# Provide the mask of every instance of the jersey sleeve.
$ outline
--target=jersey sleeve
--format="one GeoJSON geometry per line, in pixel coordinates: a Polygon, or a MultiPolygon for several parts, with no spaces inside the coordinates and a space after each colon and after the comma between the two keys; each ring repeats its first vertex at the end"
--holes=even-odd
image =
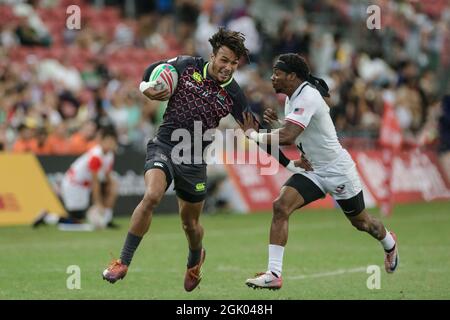
{"type": "Polygon", "coordinates": [[[88,165],[89,170],[94,173],[97,173],[101,167],[102,163],[101,159],[97,156],[93,155],[89,160],[88,165]]]}
{"type": "Polygon", "coordinates": [[[285,121],[288,121],[301,127],[304,129],[306,128],[311,120],[312,116],[316,113],[317,109],[317,105],[313,103],[309,103],[304,100],[300,100],[295,103],[294,107],[290,113],[286,115],[285,121]]]}

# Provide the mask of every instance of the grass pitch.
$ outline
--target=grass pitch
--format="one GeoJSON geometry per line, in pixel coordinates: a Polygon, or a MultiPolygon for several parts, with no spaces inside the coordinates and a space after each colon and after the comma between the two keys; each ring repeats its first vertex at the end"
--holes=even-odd
{"type": "MultiPolygon", "coordinates": [[[[392,217],[382,219],[388,228],[394,230],[399,237],[400,263],[398,271],[392,275],[385,273],[383,265],[383,252],[379,243],[366,234],[356,231],[339,210],[305,210],[297,212],[291,217],[289,239],[285,252],[283,274],[284,284],[282,289],[276,292],[250,289],[244,285],[244,280],[259,271],[266,271],[268,235],[271,218],[271,213],[244,215],[226,214],[204,215],[201,220],[205,230],[204,245],[208,253],[203,270],[205,275],[199,288],[190,293],[184,292],[183,283],[187,253],[187,243],[177,215],[155,216],[149,233],[141,243],[126,278],[112,285],[101,279],[101,272],[110,260],[110,251],[118,258],[127,231],[128,219],[118,219],[122,229],[116,231],[78,232],[62,232],[53,227],[44,227],[34,230],[26,226],[0,228],[0,299],[215,299],[219,300],[236,299],[290,299],[294,300],[313,299],[450,299],[450,202],[436,202],[397,206],[392,217]],[[368,290],[366,283],[369,276],[365,269],[370,265],[378,265],[381,269],[381,289],[368,290]],[[71,290],[67,288],[67,268],[72,265],[80,266],[81,273],[81,289],[71,290]]],[[[378,215],[376,210],[370,210],[374,215],[378,215]]]]}

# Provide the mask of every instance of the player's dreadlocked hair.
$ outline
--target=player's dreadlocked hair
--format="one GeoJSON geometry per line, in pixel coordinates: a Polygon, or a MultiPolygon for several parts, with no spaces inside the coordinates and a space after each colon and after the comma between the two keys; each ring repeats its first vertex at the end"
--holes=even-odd
{"type": "Polygon", "coordinates": [[[275,63],[274,67],[288,73],[293,72],[301,79],[310,83],[315,86],[318,91],[325,97],[329,97],[329,89],[325,81],[322,79],[315,77],[310,73],[310,69],[305,59],[301,56],[297,54],[293,53],[281,54],[278,59],[275,63]]]}
{"type": "Polygon", "coordinates": [[[224,28],[220,28],[218,32],[213,35],[209,40],[210,43],[213,49],[213,52],[215,55],[221,46],[226,46],[234,52],[238,59],[244,55],[248,55],[248,49],[244,46],[245,37],[242,33],[235,31],[227,30],[224,28]]]}

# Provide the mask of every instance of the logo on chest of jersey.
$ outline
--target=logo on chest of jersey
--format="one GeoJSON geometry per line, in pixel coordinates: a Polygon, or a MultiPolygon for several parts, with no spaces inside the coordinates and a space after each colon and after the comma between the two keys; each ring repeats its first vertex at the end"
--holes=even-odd
{"type": "Polygon", "coordinates": [[[222,105],[224,104],[227,94],[225,90],[221,89],[217,94],[218,102],[222,105]]]}
{"type": "Polygon", "coordinates": [[[199,84],[203,82],[203,78],[201,74],[199,72],[195,72],[192,74],[192,78],[199,84]]]}

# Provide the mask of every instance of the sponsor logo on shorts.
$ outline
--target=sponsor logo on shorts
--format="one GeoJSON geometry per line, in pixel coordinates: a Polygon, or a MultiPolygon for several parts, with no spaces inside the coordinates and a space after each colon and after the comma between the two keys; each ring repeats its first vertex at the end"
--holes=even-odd
{"type": "Polygon", "coordinates": [[[339,194],[343,193],[344,191],[345,193],[345,186],[343,183],[341,186],[340,184],[337,188],[336,186],[335,192],[339,194]]]}
{"type": "Polygon", "coordinates": [[[160,154],[160,156],[163,161],[167,161],[168,159],[166,155],[162,154],[160,154]]]}
{"type": "Polygon", "coordinates": [[[195,187],[195,190],[198,192],[204,191],[206,187],[205,188],[205,183],[203,182],[199,183],[197,183],[195,187]]]}

